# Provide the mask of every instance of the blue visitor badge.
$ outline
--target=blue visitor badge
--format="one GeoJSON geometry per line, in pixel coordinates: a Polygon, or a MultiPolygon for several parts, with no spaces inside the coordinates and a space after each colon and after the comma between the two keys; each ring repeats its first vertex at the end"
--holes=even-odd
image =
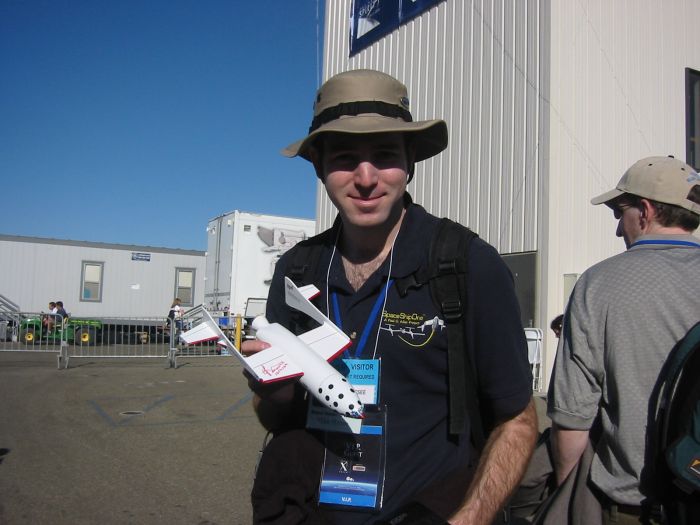
{"type": "Polygon", "coordinates": [[[353,386],[360,399],[364,405],[377,405],[379,402],[379,383],[380,359],[344,359],[342,360],[348,371],[346,378],[353,386]]]}

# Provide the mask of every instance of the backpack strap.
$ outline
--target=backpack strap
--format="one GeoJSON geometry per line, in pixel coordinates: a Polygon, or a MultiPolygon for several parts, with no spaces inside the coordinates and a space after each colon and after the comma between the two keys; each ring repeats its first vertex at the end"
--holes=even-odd
{"type": "Polygon", "coordinates": [[[467,328],[468,313],[467,309],[468,301],[467,287],[468,267],[467,260],[470,243],[477,235],[469,229],[444,217],[440,222],[431,244],[429,260],[430,289],[433,300],[440,310],[447,329],[448,345],[449,431],[452,435],[464,432],[467,416],[470,420],[472,442],[479,451],[485,443],[484,430],[479,408],[477,380],[473,355],[473,342],[469,340],[470,332],[467,328]]]}
{"type": "MultiPolygon", "coordinates": [[[[319,264],[323,251],[323,244],[319,242],[312,242],[314,239],[303,241],[297,244],[290,253],[292,259],[286,268],[285,275],[291,279],[296,286],[300,287],[309,284],[316,284],[319,277],[319,264]]],[[[291,324],[289,328],[294,333],[301,333],[312,328],[312,321],[308,316],[295,309],[291,309],[290,316],[291,324]]]]}
{"type": "Polygon", "coordinates": [[[325,281],[326,276],[319,267],[320,260],[324,252],[325,247],[333,244],[337,235],[337,231],[339,219],[336,219],[333,228],[325,231],[320,234],[304,240],[298,243],[290,250],[289,255],[291,259],[286,268],[285,275],[291,279],[297,286],[301,286],[311,284],[317,284],[321,281],[325,281]]]}
{"type": "Polygon", "coordinates": [[[323,250],[322,244],[318,243],[307,243],[302,241],[294,247],[293,258],[286,271],[286,276],[290,278],[297,286],[301,286],[313,283],[317,275],[319,261],[323,250]]]}

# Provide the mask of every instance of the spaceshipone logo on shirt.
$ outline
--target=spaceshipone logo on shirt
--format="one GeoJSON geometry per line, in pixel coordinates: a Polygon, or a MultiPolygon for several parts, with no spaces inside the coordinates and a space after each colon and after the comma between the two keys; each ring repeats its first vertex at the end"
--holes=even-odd
{"type": "Polygon", "coordinates": [[[420,348],[426,346],[431,340],[433,336],[441,331],[445,328],[444,321],[437,316],[428,319],[425,314],[417,313],[397,312],[385,311],[382,318],[381,329],[384,333],[388,332],[393,337],[397,337],[402,341],[408,345],[415,348],[420,348]]]}

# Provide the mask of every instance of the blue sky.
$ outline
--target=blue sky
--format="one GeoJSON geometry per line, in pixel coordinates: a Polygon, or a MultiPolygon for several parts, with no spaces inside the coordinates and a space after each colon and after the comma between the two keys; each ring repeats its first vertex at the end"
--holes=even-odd
{"type": "MultiPolygon", "coordinates": [[[[315,175],[306,161],[281,157],[278,150],[304,135],[310,121],[314,94],[319,82],[322,44],[317,42],[317,0],[0,0],[0,176],[3,192],[0,233],[7,234],[205,250],[207,220],[232,209],[310,218],[315,214],[315,175]]],[[[319,38],[323,38],[323,2],[319,5],[319,38]]]]}

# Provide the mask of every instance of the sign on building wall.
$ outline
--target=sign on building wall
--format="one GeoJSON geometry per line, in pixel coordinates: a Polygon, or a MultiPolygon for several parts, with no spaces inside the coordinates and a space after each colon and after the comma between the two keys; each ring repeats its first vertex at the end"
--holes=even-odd
{"type": "Polygon", "coordinates": [[[354,0],[352,5],[350,40],[350,57],[364,49],[409,21],[444,0],[354,0]]]}

